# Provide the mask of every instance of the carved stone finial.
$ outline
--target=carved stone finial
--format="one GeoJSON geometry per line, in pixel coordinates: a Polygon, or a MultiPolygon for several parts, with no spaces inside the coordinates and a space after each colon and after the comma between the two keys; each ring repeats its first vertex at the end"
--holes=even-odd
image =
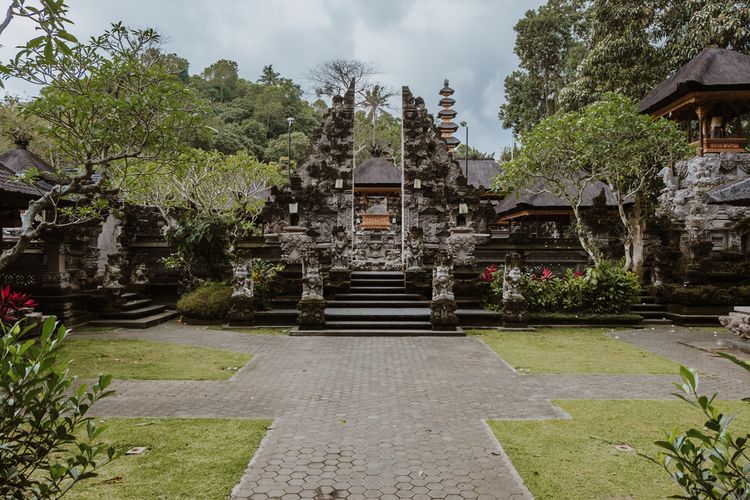
{"type": "Polygon", "coordinates": [[[454,99],[450,97],[455,91],[449,87],[449,79],[445,79],[444,86],[439,93],[442,97],[439,103],[442,109],[437,113],[441,121],[437,126],[441,134],[446,143],[448,152],[453,152],[454,148],[460,144],[460,141],[452,135],[458,130],[458,125],[452,121],[456,117],[456,112],[450,108],[456,103],[454,99]]]}

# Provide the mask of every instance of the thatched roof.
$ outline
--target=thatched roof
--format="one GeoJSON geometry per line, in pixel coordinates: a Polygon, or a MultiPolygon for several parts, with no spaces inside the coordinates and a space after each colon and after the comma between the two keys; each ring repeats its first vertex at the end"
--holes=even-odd
{"type": "Polygon", "coordinates": [[[750,90],[750,56],[729,49],[707,48],[680,69],[672,76],[658,86],[640,102],[640,111],[646,113],[653,112],[691,92],[698,91],[723,90],[750,90]]]}
{"type": "Polygon", "coordinates": [[[400,169],[395,166],[393,160],[381,157],[374,157],[366,160],[355,168],[353,176],[355,186],[400,186],[402,174],[400,169]]]}
{"type": "MultiPolygon", "coordinates": [[[[535,209],[569,209],[570,205],[558,197],[550,193],[541,191],[544,185],[543,180],[537,180],[531,188],[524,189],[511,193],[495,206],[495,212],[499,215],[504,215],[523,210],[535,209]]],[[[614,207],[617,205],[616,201],[612,193],[606,184],[600,181],[596,181],[588,185],[584,190],[581,207],[592,207],[594,199],[604,190],[607,206],[614,207]]]]}
{"type": "MultiPolygon", "coordinates": [[[[468,184],[478,188],[491,189],[495,179],[501,170],[500,165],[492,158],[485,159],[468,159],[468,184]]],[[[457,159],[462,173],[466,168],[466,159],[457,159]]]]}
{"type": "Polygon", "coordinates": [[[737,206],[750,206],[750,178],[745,178],[723,186],[720,186],[711,190],[707,193],[710,199],[709,204],[725,204],[737,206]]]}
{"type": "Polygon", "coordinates": [[[2,165],[0,165],[0,193],[11,193],[16,195],[32,197],[39,196],[40,192],[38,189],[33,186],[16,181],[16,174],[2,165]]]}
{"type": "Polygon", "coordinates": [[[0,154],[0,164],[1,164],[16,174],[21,174],[31,168],[35,168],[42,172],[54,172],[54,168],[36,155],[23,147],[20,147],[10,150],[4,153],[0,154]]]}

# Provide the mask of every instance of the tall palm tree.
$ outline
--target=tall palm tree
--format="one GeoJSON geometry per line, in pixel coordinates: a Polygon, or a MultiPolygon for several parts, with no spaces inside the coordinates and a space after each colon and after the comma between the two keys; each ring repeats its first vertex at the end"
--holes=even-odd
{"type": "Polygon", "coordinates": [[[379,84],[375,84],[370,88],[366,89],[362,105],[367,111],[367,118],[372,122],[372,133],[371,142],[375,143],[375,130],[377,119],[380,113],[389,108],[389,98],[396,96],[395,92],[379,84]]]}

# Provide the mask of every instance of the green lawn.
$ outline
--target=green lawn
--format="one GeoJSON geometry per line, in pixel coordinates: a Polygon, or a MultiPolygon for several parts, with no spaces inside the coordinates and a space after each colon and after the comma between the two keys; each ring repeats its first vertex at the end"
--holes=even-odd
{"type": "MultiPolygon", "coordinates": [[[[638,452],[655,457],[659,451],[653,442],[664,438],[664,433],[678,426],[683,430],[691,426],[701,426],[705,420],[699,411],[680,401],[555,401],[574,419],[560,420],[489,421],[490,426],[516,468],[535,497],[541,499],[647,499],[664,498],[680,493],[664,470],[637,454],[638,452]],[[619,451],[616,444],[628,444],[635,451],[619,451]]],[[[743,402],[720,402],[721,409],[738,416],[731,428],[746,430],[750,424],[750,405],[743,402]]]]}
{"type": "Polygon", "coordinates": [[[105,420],[108,426],[102,435],[102,440],[124,452],[132,447],[143,446],[149,449],[142,455],[122,456],[101,469],[98,476],[84,481],[75,486],[64,498],[81,499],[108,499],[179,498],[226,499],[247,466],[271,422],[270,420],[220,419],[177,419],[114,418],[105,420]]]}
{"type": "Polygon", "coordinates": [[[478,336],[503,359],[522,373],[652,374],[667,374],[678,373],[679,365],[667,359],[605,335],[614,330],[605,328],[543,328],[535,331],[525,332],[503,332],[488,330],[475,330],[468,333],[478,336]]]}
{"type": "Polygon", "coordinates": [[[241,333],[267,335],[287,335],[289,331],[289,328],[264,328],[260,327],[256,328],[232,327],[228,327],[223,325],[212,325],[207,327],[208,330],[223,331],[227,331],[241,333]]]}
{"type": "Polygon", "coordinates": [[[103,339],[73,339],[65,340],[61,355],[63,361],[72,360],[70,372],[82,378],[96,378],[101,373],[110,373],[116,379],[171,380],[225,380],[250,361],[251,355],[230,351],[141,340],[103,339]]]}

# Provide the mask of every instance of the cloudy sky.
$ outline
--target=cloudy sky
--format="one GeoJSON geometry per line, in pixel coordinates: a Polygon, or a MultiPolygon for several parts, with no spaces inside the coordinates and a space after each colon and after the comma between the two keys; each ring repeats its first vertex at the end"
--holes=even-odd
{"type": "MultiPolygon", "coordinates": [[[[167,37],[166,49],[189,59],[191,73],[196,73],[220,58],[237,61],[242,78],[256,80],[265,64],[272,64],[277,71],[309,88],[304,76],[308,69],[322,61],[337,58],[354,58],[372,62],[382,71],[377,80],[397,90],[406,84],[436,112],[443,79],[448,77],[455,92],[457,119],[469,122],[470,145],[486,152],[496,152],[512,141],[509,131],[503,129],[497,117],[498,108],[503,100],[503,80],[518,64],[513,52],[514,38],[513,26],[525,11],[543,4],[543,0],[228,0],[216,1],[194,0],[69,0],[70,16],[75,23],[74,33],[80,38],[101,32],[111,22],[121,20],[132,26],[153,27],[167,37]]],[[[30,27],[16,21],[2,36],[0,58],[7,59],[13,52],[11,48],[32,35],[30,27]]],[[[34,90],[10,81],[7,89],[13,93],[28,94],[34,90]]],[[[392,101],[397,113],[400,102],[397,98],[392,101]]],[[[463,128],[458,134],[463,141],[463,128]]]]}

